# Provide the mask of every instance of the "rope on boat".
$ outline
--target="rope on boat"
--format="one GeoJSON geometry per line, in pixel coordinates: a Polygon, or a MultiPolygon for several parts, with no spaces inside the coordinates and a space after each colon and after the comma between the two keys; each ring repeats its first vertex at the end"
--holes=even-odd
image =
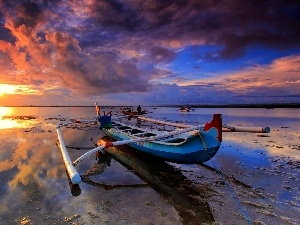
{"type": "Polygon", "coordinates": [[[204,148],[204,149],[206,153],[210,159],[212,163],[214,168],[220,176],[222,180],[227,188],[229,192],[235,201],[237,205],[247,221],[250,225],[253,225],[252,221],[248,215],[238,199],[231,188],[230,187],[228,183],[223,175],[223,174],[218,168],[215,164],[213,160],[207,152],[207,147],[205,142],[200,132],[198,132],[198,134],[200,137],[202,141],[204,148]]]}

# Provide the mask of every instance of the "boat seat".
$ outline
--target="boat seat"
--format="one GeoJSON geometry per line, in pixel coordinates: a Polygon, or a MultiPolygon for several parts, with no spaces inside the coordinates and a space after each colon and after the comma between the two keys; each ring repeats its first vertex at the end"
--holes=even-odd
{"type": "Polygon", "coordinates": [[[184,138],[174,138],[169,140],[165,141],[168,143],[180,143],[186,141],[186,139],[184,138]]]}
{"type": "Polygon", "coordinates": [[[141,137],[147,137],[156,136],[156,134],[150,133],[142,133],[144,134],[139,134],[134,136],[141,137]]]}
{"type": "Polygon", "coordinates": [[[171,143],[175,143],[180,142],[187,139],[183,138],[173,137],[164,137],[166,138],[162,138],[155,140],[157,141],[171,143]],[[180,141],[175,141],[178,140],[179,140],[180,138],[180,141]]]}
{"type": "Polygon", "coordinates": [[[133,129],[127,126],[119,126],[121,127],[116,127],[120,130],[127,130],[125,131],[129,130],[133,129]]]}
{"type": "Polygon", "coordinates": [[[187,141],[187,139],[185,138],[170,138],[168,139],[162,139],[154,140],[153,142],[157,143],[166,144],[174,145],[181,144],[187,141]]]}
{"type": "Polygon", "coordinates": [[[135,134],[144,133],[144,131],[136,129],[132,129],[131,132],[131,134],[135,134]]]}

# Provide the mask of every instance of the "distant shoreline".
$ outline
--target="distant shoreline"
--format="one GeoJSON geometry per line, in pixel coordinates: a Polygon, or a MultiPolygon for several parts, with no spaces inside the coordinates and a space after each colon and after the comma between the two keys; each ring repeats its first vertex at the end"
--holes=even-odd
{"type": "MultiPolygon", "coordinates": [[[[300,108],[300,103],[285,103],[279,104],[276,103],[272,104],[230,104],[208,105],[202,104],[196,105],[198,104],[193,105],[193,104],[188,105],[189,107],[194,108],[264,108],[268,109],[281,108],[300,108]]],[[[179,107],[180,105],[175,106],[175,105],[172,106],[170,105],[164,107],[179,107]]]]}
{"type": "MultiPolygon", "coordinates": [[[[276,103],[272,104],[218,104],[214,105],[200,104],[188,104],[189,107],[194,108],[264,108],[268,109],[281,108],[300,108],[300,103],[276,103]]],[[[27,106],[0,106],[3,107],[96,107],[93,105],[86,106],[82,105],[75,106],[73,105],[51,105],[53,106],[45,105],[31,105],[27,106]]],[[[183,105],[176,104],[173,105],[163,105],[143,106],[146,107],[173,107],[178,108],[176,107],[180,107],[183,105]]],[[[130,106],[126,105],[128,106],[102,106],[105,107],[136,107],[134,106],[130,106]]]]}

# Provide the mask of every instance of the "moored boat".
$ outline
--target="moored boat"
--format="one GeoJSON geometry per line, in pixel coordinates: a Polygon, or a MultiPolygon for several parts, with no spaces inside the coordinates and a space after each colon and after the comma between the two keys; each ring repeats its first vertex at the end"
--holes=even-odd
{"type": "Polygon", "coordinates": [[[147,111],[146,110],[140,111],[142,112],[127,110],[122,110],[122,113],[125,115],[142,115],[147,114],[147,111]]]}
{"type": "Polygon", "coordinates": [[[269,127],[262,128],[253,127],[247,128],[235,127],[227,125],[222,125],[222,114],[214,114],[212,121],[199,125],[181,124],[158,120],[151,118],[138,115],[134,117],[138,121],[143,121],[147,123],[158,124],[174,128],[170,131],[151,128],[143,127],[139,125],[130,125],[121,119],[131,119],[131,116],[125,115],[117,117],[112,117],[110,112],[100,117],[100,107],[96,106],[96,111],[97,115],[96,119],[80,121],[71,121],[64,124],[59,124],[56,128],[58,136],[57,143],[61,151],[63,159],[69,179],[71,184],[77,184],[81,182],[81,177],[75,167],[91,155],[99,152],[114,146],[128,145],[138,151],[158,157],[163,160],[170,162],[188,164],[201,163],[212,159],[219,149],[222,141],[222,133],[224,129],[229,132],[250,132],[267,133],[271,131],[269,127]],[[71,160],[65,145],[61,129],[63,127],[73,123],[95,123],[96,122],[100,123],[100,129],[107,135],[116,140],[113,142],[108,142],[104,145],[101,145],[85,153],[74,161],[71,160]]]}
{"type": "MultiPolygon", "coordinates": [[[[140,128],[123,123],[117,120],[113,120],[110,125],[103,125],[102,130],[105,134],[119,141],[128,140],[134,140],[130,143],[128,145],[139,151],[147,153],[158,157],[166,161],[178,163],[190,164],[191,163],[199,163],[207,161],[215,155],[219,149],[222,139],[222,120],[220,114],[214,114],[212,122],[196,126],[192,126],[186,125],[186,127],[172,131],[173,132],[152,130],[140,128]],[[149,141],[145,140],[140,140],[138,139],[149,138],[149,141]]],[[[156,123],[164,124],[172,126],[170,123],[156,120],[145,117],[139,117],[139,119],[156,123]]],[[[110,118],[99,117],[99,122],[103,124],[105,119],[109,119],[110,118]]]]}
{"type": "Polygon", "coordinates": [[[186,105],[188,106],[181,106],[178,110],[178,111],[183,112],[188,112],[193,111],[196,109],[192,109],[190,106],[186,105]]]}
{"type": "Polygon", "coordinates": [[[189,112],[190,110],[190,108],[188,107],[182,107],[177,111],[184,112],[189,112]]]}

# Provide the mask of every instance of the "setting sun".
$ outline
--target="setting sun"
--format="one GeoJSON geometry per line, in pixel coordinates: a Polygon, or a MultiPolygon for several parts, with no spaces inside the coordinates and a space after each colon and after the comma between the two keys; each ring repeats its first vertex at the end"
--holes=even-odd
{"type": "Polygon", "coordinates": [[[2,96],[4,94],[14,94],[16,89],[17,89],[14,85],[6,84],[0,84],[0,96],[2,96]]]}
{"type": "Polygon", "coordinates": [[[7,95],[31,95],[35,94],[35,95],[39,94],[39,91],[34,89],[33,88],[27,85],[20,85],[4,84],[0,84],[0,96],[7,95]]]}

